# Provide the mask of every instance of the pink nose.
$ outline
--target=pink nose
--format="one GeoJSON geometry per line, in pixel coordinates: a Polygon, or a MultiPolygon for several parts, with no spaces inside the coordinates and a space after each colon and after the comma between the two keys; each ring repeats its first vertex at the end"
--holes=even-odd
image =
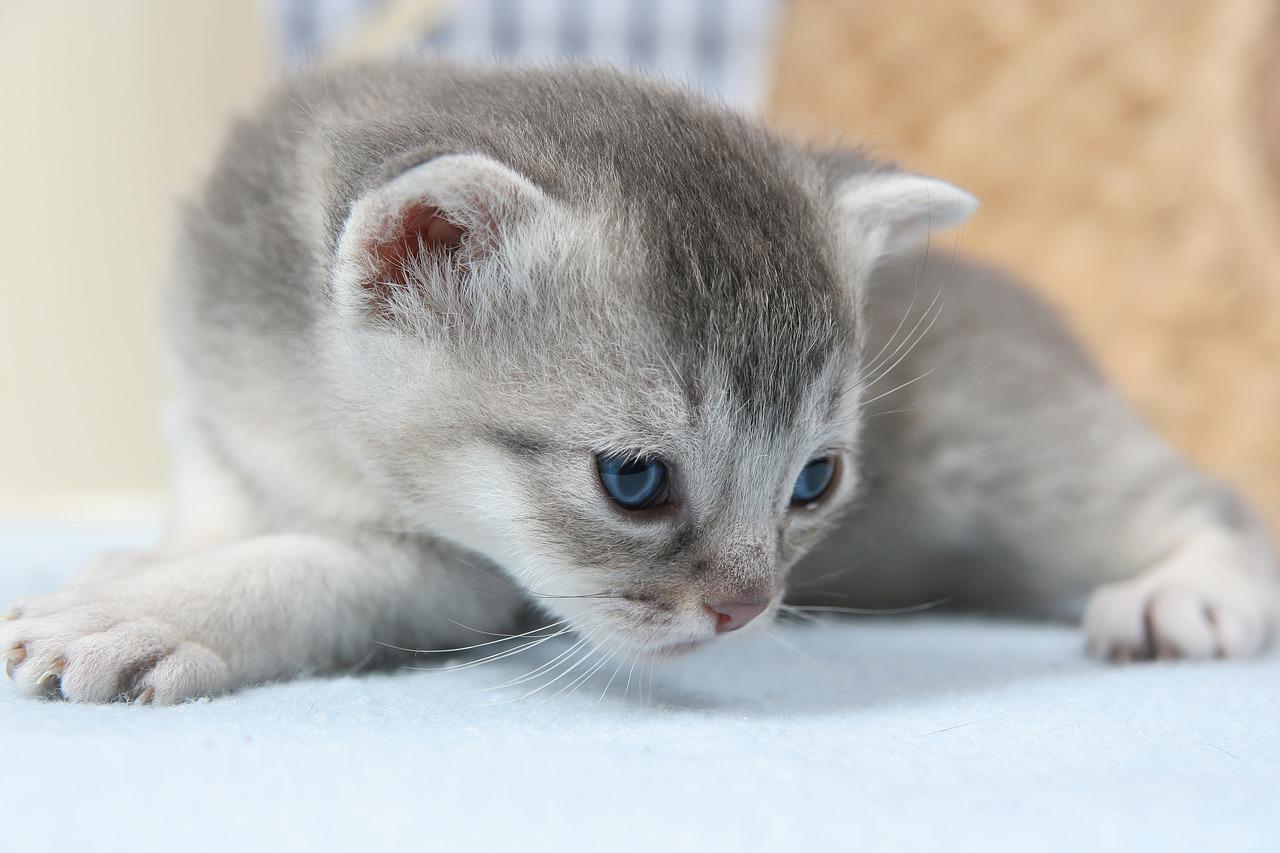
{"type": "Polygon", "coordinates": [[[768,606],[768,600],[746,602],[709,602],[705,605],[707,610],[716,619],[715,626],[717,633],[724,633],[736,630],[746,625],[766,610],[768,606]]]}

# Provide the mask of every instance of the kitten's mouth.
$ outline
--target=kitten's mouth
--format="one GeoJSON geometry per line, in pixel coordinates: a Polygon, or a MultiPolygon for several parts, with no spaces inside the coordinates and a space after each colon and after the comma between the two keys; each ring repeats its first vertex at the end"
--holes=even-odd
{"type": "Polygon", "coordinates": [[[626,604],[617,614],[622,624],[616,626],[615,641],[639,654],[653,658],[670,660],[686,656],[743,627],[754,629],[770,621],[776,611],[776,599],[762,606],[758,603],[743,604],[733,603],[720,605],[716,608],[700,603],[693,612],[672,613],[675,607],[657,607],[628,596],[626,604]]]}

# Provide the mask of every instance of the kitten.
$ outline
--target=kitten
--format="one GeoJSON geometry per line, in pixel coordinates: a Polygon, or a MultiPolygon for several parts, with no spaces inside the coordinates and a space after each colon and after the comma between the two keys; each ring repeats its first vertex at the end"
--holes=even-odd
{"type": "Polygon", "coordinates": [[[404,648],[446,648],[474,641],[475,631],[513,632],[532,608],[614,653],[681,652],[774,616],[789,585],[796,598],[839,591],[858,604],[903,604],[943,595],[963,604],[1066,617],[1082,609],[1089,649],[1107,657],[1250,655],[1265,646],[1277,611],[1276,563],[1260,525],[1229,492],[1194,470],[1144,425],[1104,383],[1046,308],[995,272],[922,250],[928,229],[962,223],[976,202],[958,188],[851,153],[812,151],[776,138],[752,122],[686,95],[601,70],[509,71],[404,61],[302,77],[235,129],[205,191],[186,209],[167,311],[179,391],[171,423],[177,466],[172,526],[155,551],[102,560],[69,590],[21,602],[2,631],[9,672],[24,692],[88,701],[175,701],[263,681],[379,661],[404,648]]]}

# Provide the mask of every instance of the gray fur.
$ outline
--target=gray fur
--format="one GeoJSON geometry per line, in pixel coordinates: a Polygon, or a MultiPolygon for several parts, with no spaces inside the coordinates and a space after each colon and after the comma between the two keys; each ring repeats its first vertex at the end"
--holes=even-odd
{"type": "Polygon", "coordinates": [[[1047,309],[996,273],[941,255],[902,254],[932,221],[959,222],[972,205],[964,193],[850,152],[811,152],[698,98],[601,70],[489,71],[405,60],[296,79],[235,129],[205,188],[185,210],[167,312],[178,390],[171,423],[178,464],[172,530],[155,552],[102,564],[67,593],[24,602],[2,636],[24,689],[41,692],[53,666],[68,698],[175,700],[246,683],[383,659],[391,646],[440,648],[476,640],[472,630],[509,631],[527,611],[582,631],[606,654],[670,653],[713,635],[704,601],[768,600],[771,619],[789,586],[796,601],[838,591],[855,603],[900,605],[943,594],[968,604],[1067,616],[1102,582],[1086,629],[1097,654],[1247,654],[1265,643],[1275,611],[1275,563],[1260,527],[1229,493],[1189,467],[1112,393],[1047,309]],[[674,504],[638,517],[611,506],[594,478],[596,452],[660,454],[673,467],[674,504]],[[469,235],[454,255],[416,255],[389,272],[372,251],[406,207],[407,192],[444,210],[469,235]],[[830,498],[810,509],[787,506],[797,472],[816,454],[838,455],[844,471],[830,498]]]}

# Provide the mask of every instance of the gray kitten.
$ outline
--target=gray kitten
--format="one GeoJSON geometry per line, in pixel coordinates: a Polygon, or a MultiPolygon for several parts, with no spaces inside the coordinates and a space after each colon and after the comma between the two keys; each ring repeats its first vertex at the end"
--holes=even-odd
{"type": "Polygon", "coordinates": [[[10,673],[24,692],[77,699],[171,702],[252,683],[379,661],[401,648],[446,648],[517,630],[531,610],[587,637],[603,655],[675,654],[774,616],[789,586],[795,599],[839,592],[853,604],[898,605],[947,596],[961,604],[1066,617],[1082,609],[1090,650],[1107,657],[1249,655],[1265,646],[1278,608],[1275,560],[1260,525],[1232,495],[1185,463],[1109,389],[1045,307],[995,273],[922,248],[929,228],[960,224],[976,205],[963,190],[850,153],[807,151],[702,100],[608,72],[476,70],[428,62],[398,62],[302,77],[235,129],[205,190],[186,210],[167,313],[179,391],[171,423],[178,468],[171,528],[154,552],[103,559],[69,590],[21,602],[0,634],[10,673]]]}

